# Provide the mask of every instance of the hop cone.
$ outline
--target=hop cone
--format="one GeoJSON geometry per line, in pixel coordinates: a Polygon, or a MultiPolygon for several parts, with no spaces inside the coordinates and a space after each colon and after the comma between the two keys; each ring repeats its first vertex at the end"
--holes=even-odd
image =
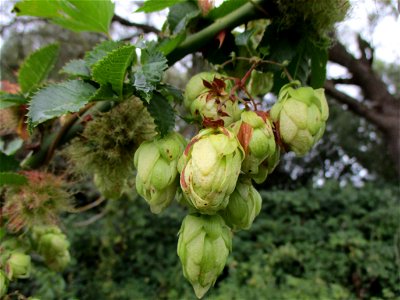
{"type": "Polygon", "coordinates": [[[208,127],[217,125],[220,126],[227,126],[240,118],[240,110],[237,103],[229,99],[228,88],[221,75],[217,73],[212,73],[204,72],[196,75],[188,82],[185,92],[185,105],[195,119],[202,121],[204,126],[208,127]]]}
{"type": "Polygon", "coordinates": [[[223,127],[215,129],[211,128],[202,130],[192,139],[180,160],[178,168],[181,173],[180,183],[184,195],[188,201],[192,205],[200,212],[206,214],[213,214],[220,210],[225,208],[228,203],[229,197],[236,185],[244,155],[243,149],[233,132],[223,127]]]}
{"type": "Polygon", "coordinates": [[[213,285],[225,266],[227,258],[231,250],[232,244],[232,236],[229,227],[226,226],[223,219],[218,215],[209,216],[207,215],[193,214],[185,217],[179,232],[179,236],[177,252],[182,264],[184,276],[191,283],[198,298],[202,298],[209,289],[213,285]]]}
{"type": "Polygon", "coordinates": [[[12,280],[20,278],[27,278],[30,276],[31,268],[31,260],[30,256],[24,253],[15,251],[16,252],[12,252],[6,262],[6,268],[5,266],[7,278],[10,280],[12,280]]]}
{"type": "Polygon", "coordinates": [[[243,180],[239,181],[234,191],[230,197],[228,206],[221,213],[221,215],[224,219],[227,225],[236,230],[245,229],[249,229],[251,226],[255,218],[260,212],[262,203],[262,199],[260,195],[256,189],[252,185],[250,180],[243,180]]]}
{"type": "Polygon", "coordinates": [[[33,229],[32,237],[36,243],[37,247],[37,252],[44,257],[46,263],[49,268],[56,271],[61,271],[70,263],[69,243],[66,236],[61,231],[57,226],[38,226],[33,229]]]}
{"type": "Polygon", "coordinates": [[[0,271],[0,298],[4,297],[6,295],[8,288],[8,280],[5,273],[1,270],[0,271]]]}
{"type": "Polygon", "coordinates": [[[232,127],[236,134],[246,154],[242,165],[241,170],[250,177],[258,178],[258,175],[261,163],[270,158],[273,157],[276,152],[277,148],[271,123],[266,113],[262,112],[244,111],[241,115],[241,120],[233,124],[232,127]]]}
{"type": "Polygon", "coordinates": [[[134,158],[134,163],[137,170],[136,183],[137,192],[148,202],[153,213],[159,213],[169,205],[174,198],[178,186],[177,169],[177,162],[184,149],[186,142],[180,134],[173,132],[165,137],[142,143],[136,152],[134,158]]]}
{"type": "Polygon", "coordinates": [[[319,89],[315,90],[309,87],[302,87],[295,89],[291,86],[300,84],[297,80],[282,87],[279,94],[278,100],[271,110],[271,116],[274,122],[278,122],[280,134],[282,140],[290,150],[294,151],[298,155],[303,155],[308,152],[311,148],[323,135],[329,113],[327,102],[324,93],[324,89],[319,89]]]}

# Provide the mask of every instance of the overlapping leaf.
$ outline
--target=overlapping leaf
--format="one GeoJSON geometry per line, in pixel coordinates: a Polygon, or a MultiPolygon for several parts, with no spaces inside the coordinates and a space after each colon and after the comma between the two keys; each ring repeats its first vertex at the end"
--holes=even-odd
{"type": "Polygon", "coordinates": [[[130,45],[126,45],[115,50],[107,54],[104,58],[100,60],[92,67],[93,79],[97,82],[103,85],[109,83],[110,83],[114,91],[120,96],[122,96],[123,89],[123,85],[128,67],[131,65],[132,61],[135,56],[135,46],[130,45]]]}
{"type": "Polygon", "coordinates": [[[17,105],[21,105],[27,103],[27,99],[24,97],[20,95],[16,94],[11,94],[0,91],[0,109],[2,109],[13,106],[17,105]]]}
{"type": "Polygon", "coordinates": [[[153,118],[159,132],[162,136],[166,135],[174,127],[175,121],[175,113],[173,109],[167,99],[157,92],[152,94],[151,102],[150,100],[149,103],[144,102],[149,112],[153,118]]]}
{"type": "Polygon", "coordinates": [[[19,16],[33,16],[46,18],[50,19],[51,22],[73,31],[87,31],[107,33],[114,13],[114,4],[110,0],[94,1],[68,0],[62,0],[58,1],[50,0],[24,0],[17,3],[16,4],[13,10],[19,16]]]}
{"type": "Polygon", "coordinates": [[[23,175],[17,173],[9,172],[0,172],[0,186],[7,185],[23,185],[27,183],[28,182],[27,178],[23,175]]]}
{"type": "Polygon", "coordinates": [[[87,104],[94,93],[97,90],[91,85],[82,81],[76,80],[71,80],[61,83],[47,86],[47,87],[40,90],[33,96],[30,103],[28,115],[29,119],[29,128],[31,129],[39,124],[48,120],[70,112],[77,112],[87,104]]]}
{"type": "Polygon", "coordinates": [[[116,49],[117,49],[121,47],[126,44],[125,43],[121,41],[105,41],[95,46],[91,51],[86,53],[84,59],[88,66],[91,67],[96,63],[103,58],[109,53],[116,49]]]}
{"type": "Polygon", "coordinates": [[[143,12],[147,13],[162,10],[169,7],[174,5],[180,2],[182,2],[185,0],[147,0],[140,8],[135,11],[138,12],[143,12]]]}
{"type": "Polygon", "coordinates": [[[75,77],[89,78],[90,76],[90,71],[86,64],[85,60],[79,59],[75,59],[70,61],[61,69],[60,73],[68,74],[69,75],[75,77]]]}
{"type": "Polygon", "coordinates": [[[31,91],[41,83],[48,75],[53,68],[58,56],[59,46],[58,44],[51,44],[41,48],[31,54],[26,58],[19,71],[18,80],[20,86],[23,93],[27,93],[31,91]]]}

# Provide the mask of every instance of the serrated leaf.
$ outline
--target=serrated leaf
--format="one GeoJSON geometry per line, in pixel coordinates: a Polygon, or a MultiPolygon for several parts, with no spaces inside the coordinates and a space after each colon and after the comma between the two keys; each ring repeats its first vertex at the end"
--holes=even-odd
{"type": "Polygon", "coordinates": [[[101,85],[99,89],[97,89],[90,99],[90,101],[100,101],[107,100],[118,99],[118,97],[114,93],[111,84],[104,84],[106,85],[101,85]]]}
{"type": "Polygon", "coordinates": [[[157,49],[163,53],[164,55],[168,55],[170,53],[177,47],[185,40],[186,34],[187,33],[183,32],[174,37],[163,39],[158,45],[157,49]]]}
{"type": "Polygon", "coordinates": [[[230,0],[224,2],[219,6],[211,10],[206,17],[209,19],[214,20],[225,16],[248,2],[248,0],[230,0]]]}
{"type": "Polygon", "coordinates": [[[162,96],[166,98],[169,102],[174,102],[180,104],[178,103],[183,103],[183,92],[179,89],[171,85],[165,84],[158,88],[158,92],[160,92],[162,96]]]}
{"type": "Polygon", "coordinates": [[[5,172],[14,171],[19,169],[19,162],[12,156],[6,155],[5,153],[1,152],[0,153],[0,172],[5,172]]]}
{"type": "Polygon", "coordinates": [[[0,91],[0,109],[2,109],[13,106],[19,105],[26,104],[28,100],[24,97],[20,95],[16,94],[11,94],[0,91]]]}
{"type": "Polygon", "coordinates": [[[8,156],[13,155],[22,147],[24,141],[20,138],[16,138],[12,140],[7,142],[6,142],[2,139],[0,139],[0,151],[8,156]]]}
{"type": "Polygon", "coordinates": [[[235,41],[236,45],[241,46],[249,46],[249,42],[251,37],[256,31],[256,29],[252,28],[254,29],[247,30],[235,36],[235,41]]]}
{"type": "Polygon", "coordinates": [[[134,86],[138,91],[143,93],[147,101],[149,101],[151,97],[151,93],[156,89],[157,84],[159,84],[162,79],[165,70],[168,67],[167,60],[163,54],[153,46],[149,46],[148,48],[142,50],[141,63],[141,67],[133,75],[134,86]]]}
{"type": "Polygon", "coordinates": [[[77,112],[87,104],[94,93],[97,90],[91,85],[82,81],[76,80],[71,80],[65,82],[48,86],[38,91],[31,99],[28,113],[29,123],[29,127],[31,128],[50,119],[63,115],[70,112],[77,112]]]}
{"type": "Polygon", "coordinates": [[[87,64],[88,67],[91,67],[107,55],[114,50],[119,48],[125,45],[125,43],[121,41],[105,41],[95,46],[91,51],[86,53],[84,59],[87,64]]]}
{"type": "Polygon", "coordinates": [[[145,12],[145,13],[158,11],[167,8],[180,2],[185,1],[183,0],[147,0],[140,8],[135,11],[136,12],[145,12]]]}
{"type": "Polygon", "coordinates": [[[58,56],[59,46],[58,44],[51,44],[37,50],[29,55],[25,60],[22,65],[19,71],[18,80],[20,86],[23,93],[28,93],[45,79],[53,68],[58,56]]]}
{"type": "Polygon", "coordinates": [[[73,31],[87,31],[107,33],[114,13],[114,5],[110,0],[94,1],[66,0],[61,1],[47,0],[24,0],[17,3],[14,7],[13,12],[17,12],[17,16],[33,16],[47,18],[53,23],[73,31]]]}
{"type": "Polygon", "coordinates": [[[125,81],[126,72],[132,61],[135,56],[135,46],[127,45],[115,50],[111,52],[106,56],[95,64],[92,69],[92,75],[94,80],[103,85],[104,84],[110,83],[114,91],[120,96],[122,96],[124,79],[125,81]]]}
{"type": "Polygon", "coordinates": [[[85,60],[81,59],[75,59],[70,61],[60,70],[60,74],[61,73],[67,74],[71,76],[76,77],[90,78],[90,71],[86,64],[85,60]]]}
{"type": "Polygon", "coordinates": [[[289,72],[292,74],[294,80],[299,80],[303,85],[306,84],[307,79],[309,74],[309,56],[306,50],[307,45],[305,40],[304,39],[297,49],[297,54],[290,63],[288,67],[289,72]]]}
{"type": "Polygon", "coordinates": [[[169,102],[159,93],[155,92],[152,97],[150,102],[144,102],[150,114],[154,119],[154,121],[157,127],[158,132],[163,136],[167,134],[174,127],[175,121],[175,113],[169,102]]]}
{"type": "Polygon", "coordinates": [[[28,182],[27,178],[23,175],[17,173],[7,172],[0,172],[0,186],[7,185],[23,185],[27,183],[28,182]]]}
{"type": "Polygon", "coordinates": [[[195,18],[201,14],[200,10],[196,4],[192,2],[184,2],[173,5],[169,10],[169,13],[167,17],[167,20],[170,30],[173,34],[177,34],[186,29],[188,23],[194,18],[195,18]]]}
{"type": "Polygon", "coordinates": [[[328,60],[328,52],[327,48],[318,48],[314,46],[312,50],[310,51],[311,55],[311,76],[310,83],[311,87],[315,89],[320,88],[323,86],[326,79],[326,68],[328,60]]]}

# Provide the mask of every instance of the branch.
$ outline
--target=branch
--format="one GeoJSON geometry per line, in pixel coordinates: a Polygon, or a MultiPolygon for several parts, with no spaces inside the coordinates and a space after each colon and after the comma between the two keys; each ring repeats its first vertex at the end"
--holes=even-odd
{"type": "Polygon", "coordinates": [[[329,80],[335,84],[343,84],[354,85],[355,83],[353,78],[331,78],[333,79],[329,80]]]}
{"type": "Polygon", "coordinates": [[[159,34],[160,32],[161,31],[154,27],[149,25],[132,22],[119,16],[115,14],[112,19],[113,22],[117,22],[125,26],[135,27],[141,30],[145,33],[154,33],[159,34]]]}
{"type": "Polygon", "coordinates": [[[362,117],[366,118],[366,119],[380,127],[383,126],[381,120],[380,116],[373,111],[362,103],[358,101],[354,98],[336,89],[333,80],[327,80],[324,85],[325,90],[328,95],[332,97],[341,103],[347,105],[351,111],[362,117]]]}

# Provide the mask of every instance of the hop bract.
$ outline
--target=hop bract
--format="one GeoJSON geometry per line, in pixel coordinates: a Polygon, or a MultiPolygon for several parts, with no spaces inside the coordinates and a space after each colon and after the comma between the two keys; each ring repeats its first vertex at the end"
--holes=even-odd
{"type": "Polygon", "coordinates": [[[233,124],[232,127],[236,134],[245,152],[245,158],[242,164],[241,170],[250,177],[254,176],[257,177],[261,163],[267,159],[273,156],[277,148],[271,123],[266,113],[262,112],[244,111],[241,115],[241,120],[233,124]]]}
{"type": "Polygon", "coordinates": [[[230,84],[227,85],[223,79],[221,74],[208,72],[204,72],[198,74],[191,78],[186,87],[185,92],[185,99],[184,104],[194,118],[202,121],[204,126],[208,127],[217,124],[221,126],[227,126],[240,118],[240,110],[237,102],[233,101],[229,98],[229,92],[230,84]]]}
{"type": "Polygon", "coordinates": [[[1,270],[0,271],[0,298],[6,295],[8,288],[8,280],[5,273],[1,270]]]}
{"type": "Polygon", "coordinates": [[[169,205],[174,198],[178,186],[177,171],[177,162],[184,149],[186,142],[180,134],[173,132],[163,138],[159,138],[152,141],[143,142],[135,153],[134,159],[134,163],[137,170],[136,183],[137,192],[148,202],[153,213],[159,213],[169,205]]]}
{"type": "Polygon", "coordinates": [[[211,128],[202,130],[191,140],[180,160],[178,169],[181,173],[180,182],[183,193],[189,203],[195,207],[200,212],[206,214],[213,214],[220,210],[225,208],[228,203],[229,197],[235,187],[240,172],[241,164],[244,158],[244,151],[233,132],[223,127],[220,127],[215,129],[211,128]]]}
{"type": "Polygon", "coordinates": [[[24,253],[20,252],[12,252],[6,262],[6,273],[8,280],[12,280],[20,278],[27,278],[30,276],[31,268],[31,257],[28,255],[24,253]]]}
{"type": "Polygon", "coordinates": [[[302,87],[295,89],[292,87],[301,84],[297,81],[284,85],[280,91],[277,103],[271,108],[271,116],[274,121],[279,122],[279,129],[282,140],[290,150],[294,151],[298,155],[303,155],[308,152],[311,148],[322,136],[324,132],[329,113],[327,102],[324,93],[324,89],[319,89],[315,90],[310,87],[302,87]]]}
{"type": "Polygon", "coordinates": [[[182,264],[184,276],[189,280],[193,287],[196,295],[199,298],[203,297],[204,295],[215,282],[217,278],[223,270],[228,256],[231,251],[232,243],[232,237],[230,229],[225,224],[223,219],[218,215],[209,216],[207,215],[193,214],[185,217],[179,232],[179,236],[177,252],[182,264]]]}
{"type": "Polygon", "coordinates": [[[234,191],[230,197],[228,205],[225,210],[221,211],[221,215],[224,219],[227,225],[236,230],[245,229],[249,229],[251,226],[255,218],[260,212],[262,203],[262,199],[260,195],[256,189],[252,185],[250,180],[239,180],[237,185],[234,191]]]}
{"type": "Polygon", "coordinates": [[[69,263],[71,258],[70,257],[69,248],[70,244],[67,238],[57,226],[39,226],[34,228],[32,236],[35,241],[37,245],[37,252],[44,257],[45,261],[49,268],[56,271],[60,271],[64,269],[69,263]]]}

